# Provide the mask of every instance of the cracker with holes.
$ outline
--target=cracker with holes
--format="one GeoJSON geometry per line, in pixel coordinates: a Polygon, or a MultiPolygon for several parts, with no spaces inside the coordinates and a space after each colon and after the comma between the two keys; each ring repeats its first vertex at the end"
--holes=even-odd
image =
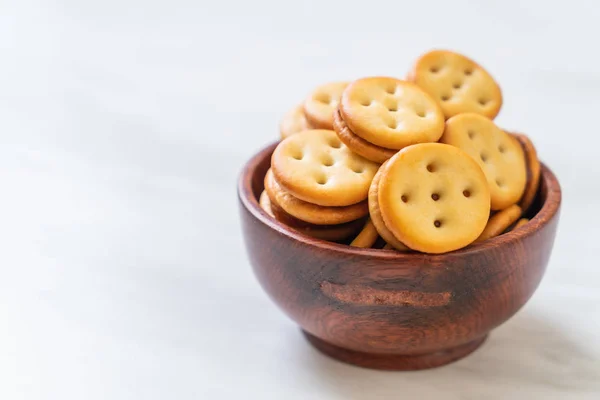
{"type": "Polygon", "coordinates": [[[494,214],[489,220],[485,228],[477,240],[478,242],[489,239],[502,234],[505,231],[521,217],[522,209],[517,205],[515,204],[494,214]]]}
{"type": "Polygon", "coordinates": [[[381,162],[388,158],[396,151],[413,144],[437,141],[443,133],[444,125],[443,113],[434,99],[417,86],[411,83],[388,77],[370,77],[354,81],[343,92],[339,108],[338,122],[334,120],[334,128],[344,143],[363,156],[377,162],[381,162]]]}
{"type": "Polygon", "coordinates": [[[333,129],[333,113],[338,106],[342,93],[347,86],[349,82],[334,82],[319,86],[308,96],[303,105],[304,114],[309,124],[315,128],[328,129],[333,129]]]}
{"type": "Polygon", "coordinates": [[[482,168],[486,176],[490,189],[492,210],[502,210],[518,202],[523,194],[526,183],[526,169],[523,151],[518,142],[495,125],[491,120],[478,114],[472,113],[466,113],[454,116],[447,121],[445,131],[440,141],[460,148],[472,157],[482,168]]]}
{"type": "Polygon", "coordinates": [[[454,52],[441,50],[434,50],[423,55],[418,59],[409,75],[408,79],[414,82],[438,101],[446,118],[462,113],[470,112],[477,113],[492,119],[499,113],[503,101],[500,87],[488,72],[476,62],[465,56],[454,52]]]}
{"type": "Polygon", "coordinates": [[[370,218],[379,234],[390,247],[400,251],[406,251],[410,250],[399,240],[398,240],[386,226],[381,215],[381,211],[379,207],[378,195],[379,191],[379,185],[382,173],[386,166],[387,162],[380,167],[380,168],[376,174],[370,186],[368,198],[370,218]]]}
{"type": "Polygon", "coordinates": [[[389,149],[375,145],[354,134],[349,128],[343,119],[338,109],[334,113],[334,129],[340,139],[349,149],[365,158],[378,163],[382,163],[393,156],[398,150],[389,149]]]}
{"type": "Polygon", "coordinates": [[[541,171],[541,167],[535,147],[529,137],[523,134],[514,133],[512,135],[519,143],[523,149],[526,160],[527,181],[524,193],[519,203],[524,212],[527,212],[534,200],[538,190],[541,171]]]}
{"type": "Polygon", "coordinates": [[[297,133],[311,128],[305,116],[302,105],[298,105],[284,115],[281,121],[279,126],[280,132],[280,136],[282,140],[292,135],[297,133]]]}
{"type": "Polygon", "coordinates": [[[407,147],[390,159],[382,172],[378,193],[378,202],[385,225],[397,239],[412,249],[427,253],[444,253],[465,247],[478,238],[486,225],[490,211],[490,194],[485,175],[477,163],[463,151],[453,146],[437,143],[427,143],[407,147]]]}
{"type": "Polygon", "coordinates": [[[328,130],[308,130],[289,137],[281,142],[274,151],[271,162],[273,175],[280,186],[296,198],[315,205],[339,207],[348,206],[362,202],[366,200],[371,182],[378,168],[378,164],[368,160],[351,151],[340,141],[335,132],[328,130]]]}
{"type": "Polygon", "coordinates": [[[366,201],[343,207],[326,207],[306,202],[295,197],[283,189],[276,180],[271,170],[266,173],[264,184],[266,192],[271,200],[273,209],[280,207],[288,214],[300,220],[317,225],[333,225],[340,224],[360,219],[368,214],[368,205],[366,201]]]}

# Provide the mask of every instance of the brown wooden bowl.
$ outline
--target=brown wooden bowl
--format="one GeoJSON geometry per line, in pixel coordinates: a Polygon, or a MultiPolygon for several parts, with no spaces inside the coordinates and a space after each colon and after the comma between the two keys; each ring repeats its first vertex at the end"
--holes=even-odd
{"type": "Polygon", "coordinates": [[[334,358],[364,367],[393,370],[416,370],[444,365],[467,355],[480,346],[490,331],[504,322],[519,310],[533,294],[543,275],[551,253],[559,216],[561,189],[555,175],[543,164],[540,189],[530,215],[531,221],[521,228],[460,250],[438,255],[415,253],[405,254],[391,250],[361,249],[311,238],[282,224],[262,211],[257,200],[263,188],[263,178],[270,164],[270,157],[276,145],[272,144],[261,151],[247,163],[240,176],[238,188],[243,233],[250,262],[263,288],[285,313],[302,327],[307,338],[317,349],[334,358]]]}

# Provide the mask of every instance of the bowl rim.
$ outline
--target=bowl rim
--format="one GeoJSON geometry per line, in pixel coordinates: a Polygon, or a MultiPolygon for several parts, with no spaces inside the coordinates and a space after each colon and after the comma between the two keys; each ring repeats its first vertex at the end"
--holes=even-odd
{"type": "Polygon", "coordinates": [[[554,173],[541,160],[541,173],[540,184],[543,180],[546,187],[546,199],[537,214],[525,225],[515,230],[478,243],[471,244],[464,248],[445,253],[435,254],[412,252],[404,253],[389,249],[360,248],[314,238],[287,226],[269,215],[260,207],[257,197],[253,194],[252,185],[252,179],[254,172],[264,159],[272,153],[279,142],[275,141],[263,148],[246,162],[238,178],[238,197],[241,203],[253,216],[258,221],[281,234],[306,245],[329,251],[366,257],[400,261],[412,259],[419,255],[432,258],[446,257],[450,255],[455,255],[459,256],[478,253],[491,248],[497,248],[518,241],[535,233],[548,224],[559,211],[562,198],[561,187],[554,173]]]}

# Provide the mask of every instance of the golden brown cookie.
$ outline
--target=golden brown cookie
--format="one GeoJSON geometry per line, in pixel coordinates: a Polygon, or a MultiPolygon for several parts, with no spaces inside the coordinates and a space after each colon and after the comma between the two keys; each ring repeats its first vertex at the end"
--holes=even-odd
{"type": "Polygon", "coordinates": [[[366,159],[351,151],[342,143],[334,132],[330,130],[309,130],[291,136],[279,143],[272,156],[272,171],[277,181],[284,189],[297,198],[307,202],[323,206],[348,206],[366,200],[370,184],[378,168],[378,164],[366,159]]]}
{"type": "Polygon", "coordinates": [[[334,129],[339,138],[349,149],[365,158],[378,163],[383,163],[397,152],[397,150],[389,149],[378,146],[371,143],[354,134],[348,127],[344,120],[342,118],[338,109],[334,113],[334,129]]]}
{"type": "Polygon", "coordinates": [[[333,129],[333,112],[338,106],[342,93],[347,86],[349,82],[334,82],[319,86],[312,92],[303,104],[303,109],[307,120],[312,127],[323,129],[333,129]]]}
{"type": "Polygon", "coordinates": [[[274,215],[271,206],[271,202],[269,197],[264,189],[259,198],[259,204],[264,211],[269,215],[274,218],[274,215]]]}
{"type": "Polygon", "coordinates": [[[490,189],[492,210],[502,210],[513,204],[517,203],[523,194],[526,182],[526,167],[522,148],[519,144],[487,118],[476,113],[467,113],[454,116],[447,121],[445,130],[440,142],[455,146],[466,152],[478,163],[485,173],[490,189]]]}
{"type": "Polygon", "coordinates": [[[377,231],[371,219],[367,219],[367,221],[361,231],[356,237],[350,244],[350,246],[364,248],[369,248],[373,246],[379,236],[377,231]]]}
{"type": "Polygon", "coordinates": [[[275,218],[282,223],[307,235],[318,239],[337,242],[342,241],[358,233],[364,225],[364,218],[357,220],[335,225],[318,225],[309,223],[296,218],[286,212],[275,202],[271,202],[271,207],[275,218]]]}
{"type": "Polygon", "coordinates": [[[484,173],[474,160],[461,150],[455,147],[438,143],[427,143],[406,147],[388,161],[383,170],[380,180],[378,197],[380,210],[386,226],[400,241],[412,249],[428,253],[443,253],[462,248],[473,242],[481,233],[485,227],[490,211],[490,193],[484,173]]]}
{"type": "Polygon", "coordinates": [[[440,107],[433,98],[417,86],[409,82],[387,77],[373,77],[360,79],[351,83],[343,92],[339,110],[342,118],[353,133],[368,142],[387,149],[401,149],[409,145],[426,142],[436,142],[440,137],[444,128],[444,117],[440,107]]]}
{"type": "Polygon", "coordinates": [[[283,117],[280,123],[279,127],[280,131],[280,135],[282,140],[292,135],[305,130],[312,128],[306,119],[303,109],[303,105],[298,105],[286,113],[283,117]]]}
{"type": "Polygon", "coordinates": [[[368,199],[370,216],[373,223],[380,236],[387,242],[387,244],[400,251],[409,251],[410,249],[394,236],[391,231],[387,228],[381,215],[381,211],[379,207],[378,192],[379,194],[379,185],[382,172],[387,162],[380,167],[380,168],[374,178],[370,187],[368,199]]]}
{"type": "Polygon", "coordinates": [[[515,225],[512,230],[515,230],[521,227],[522,226],[526,225],[529,221],[530,220],[526,218],[522,218],[518,220],[518,221],[515,225]]]}
{"type": "Polygon", "coordinates": [[[388,243],[386,243],[384,247],[383,248],[383,249],[390,250],[394,250],[394,247],[388,243]]]}
{"type": "Polygon", "coordinates": [[[500,211],[490,218],[483,231],[477,239],[477,242],[483,241],[499,235],[501,234],[516,221],[518,220],[521,215],[522,209],[517,205],[515,204],[505,209],[500,211]]]}
{"type": "Polygon", "coordinates": [[[462,113],[471,112],[485,116],[492,119],[498,114],[503,102],[500,87],[487,71],[474,61],[460,54],[449,51],[435,50],[425,54],[418,59],[409,75],[409,80],[413,81],[439,102],[446,118],[462,113]]]}
{"type": "Polygon", "coordinates": [[[527,183],[522,197],[519,204],[525,213],[531,206],[537,193],[540,179],[541,167],[535,147],[529,137],[523,134],[513,133],[512,135],[521,145],[525,155],[527,170],[527,183]]]}
{"type": "Polygon", "coordinates": [[[334,225],[352,221],[362,218],[368,214],[368,203],[365,201],[349,206],[341,207],[329,207],[321,206],[306,202],[295,197],[283,189],[276,180],[270,169],[265,176],[265,189],[272,203],[272,208],[276,204],[292,216],[303,221],[318,225],[334,225]]]}

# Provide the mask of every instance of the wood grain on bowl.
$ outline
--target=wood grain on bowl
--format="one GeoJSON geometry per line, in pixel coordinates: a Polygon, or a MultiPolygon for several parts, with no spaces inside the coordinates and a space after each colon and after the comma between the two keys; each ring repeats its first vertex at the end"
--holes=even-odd
{"type": "Polygon", "coordinates": [[[464,356],[478,347],[489,332],[512,316],[527,302],[539,284],[550,256],[559,217],[561,190],[555,175],[544,165],[539,193],[530,213],[531,221],[522,228],[450,253],[434,255],[359,248],[314,239],[287,227],[261,211],[257,199],[262,190],[264,175],[269,167],[270,157],[275,145],[270,145],[250,160],[241,174],[238,187],[242,227],[249,259],[261,285],[278,306],[303,329],[314,346],[332,357],[366,367],[399,370],[428,368],[445,364],[464,356]]]}

